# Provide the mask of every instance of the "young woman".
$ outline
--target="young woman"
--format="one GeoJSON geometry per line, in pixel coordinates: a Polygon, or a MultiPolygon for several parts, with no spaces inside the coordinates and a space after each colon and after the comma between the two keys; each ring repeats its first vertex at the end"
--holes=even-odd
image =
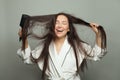
{"type": "Polygon", "coordinates": [[[80,80],[79,71],[83,71],[83,69],[86,65],[86,60],[89,59],[96,61],[101,59],[106,52],[106,35],[104,30],[103,27],[95,23],[88,23],[78,18],[66,13],[59,13],[57,14],[46,15],[40,16],[29,16],[27,20],[26,18],[25,24],[22,29],[18,32],[19,36],[22,37],[22,48],[17,51],[17,54],[23,58],[24,62],[28,64],[37,63],[39,67],[42,71],[42,79],[55,80],[80,80]],[[87,43],[83,41],[79,38],[75,28],[74,25],[74,24],[78,24],[87,26],[91,28],[95,33],[96,35],[96,39],[94,47],[92,47],[87,43]],[[27,40],[28,36],[31,36],[37,39],[39,39],[43,42],[40,45],[33,50],[31,50],[27,40]],[[46,34],[40,36],[33,33],[33,27],[38,23],[42,23],[45,25],[41,25],[46,29],[46,34]]]}

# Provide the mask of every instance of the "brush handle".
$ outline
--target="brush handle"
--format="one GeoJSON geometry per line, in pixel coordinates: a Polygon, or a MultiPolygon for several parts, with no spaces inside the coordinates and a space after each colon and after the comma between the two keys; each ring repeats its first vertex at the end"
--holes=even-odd
{"type": "MultiPolygon", "coordinates": [[[[22,15],[19,26],[22,28],[24,27],[26,19],[30,16],[26,14],[22,14],[22,15]]],[[[19,37],[19,41],[23,40],[22,39],[22,37],[19,37]]]]}

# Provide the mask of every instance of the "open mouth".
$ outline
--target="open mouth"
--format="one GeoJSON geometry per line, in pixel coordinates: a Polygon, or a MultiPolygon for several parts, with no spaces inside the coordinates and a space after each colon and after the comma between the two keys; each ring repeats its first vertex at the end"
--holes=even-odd
{"type": "Polygon", "coordinates": [[[56,29],[57,32],[63,32],[65,30],[62,30],[56,29]]]}

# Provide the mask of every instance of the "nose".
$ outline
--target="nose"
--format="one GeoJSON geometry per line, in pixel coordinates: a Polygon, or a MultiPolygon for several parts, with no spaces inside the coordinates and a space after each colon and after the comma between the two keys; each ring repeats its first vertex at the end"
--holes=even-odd
{"type": "Polygon", "coordinates": [[[62,26],[62,24],[60,23],[56,25],[57,28],[61,28],[62,26]]]}

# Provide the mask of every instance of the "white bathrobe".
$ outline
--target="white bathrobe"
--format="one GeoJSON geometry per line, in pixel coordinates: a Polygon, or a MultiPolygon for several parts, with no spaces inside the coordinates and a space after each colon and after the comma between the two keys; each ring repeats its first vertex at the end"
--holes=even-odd
{"type": "MultiPolygon", "coordinates": [[[[49,64],[49,71],[47,68],[46,73],[47,76],[48,74],[48,80],[80,80],[80,76],[78,75],[76,75],[76,69],[77,71],[76,64],[76,60],[74,54],[73,48],[71,46],[68,42],[67,38],[66,38],[58,55],[58,52],[57,54],[56,48],[53,41],[51,43],[49,47],[49,51],[50,55],[49,60],[48,66],[49,64]]],[[[41,44],[40,46],[39,46],[32,51],[31,50],[29,45],[28,48],[25,49],[25,54],[20,48],[17,52],[17,53],[24,61],[24,63],[31,64],[33,63],[30,56],[32,53],[33,58],[37,59],[39,57],[43,47],[41,44]]],[[[95,44],[95,45],[92,49],[91,46],[85,43],[82,43],[88,54],[90,53],[91,56],[94,56],[92,57],[88,57],[86,58],[91,59],[95,61],[98,60],[100,60],[100,56],[101,58],[104,54],[105,53],[101,53],[101,48],[95,44]]],[[[82,53],[79,53],[78,57],[79,65],[80,66],[82,62],[85,57],[82,53]]],[[[42,70],[43,68],[43,61],[40,61],[37,63],[40,69],[42,70]]]]}

